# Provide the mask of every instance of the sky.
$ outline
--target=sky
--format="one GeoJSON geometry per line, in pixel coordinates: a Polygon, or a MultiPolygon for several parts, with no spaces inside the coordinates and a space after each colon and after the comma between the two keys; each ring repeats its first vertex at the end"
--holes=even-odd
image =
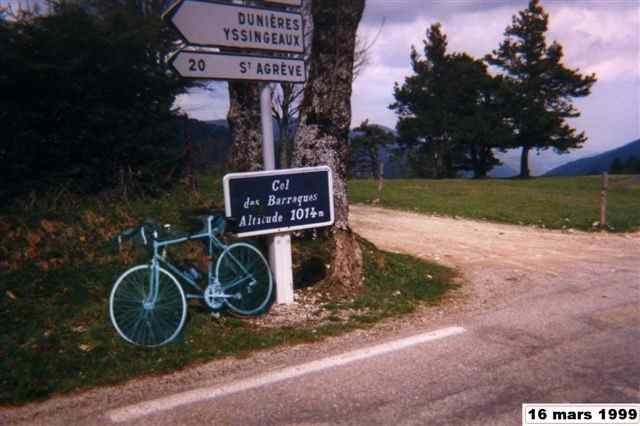
{"type": "MultiPolygon", "coordinates": [[[[582,116],[570,122],[579,131],[585,131],[589,141],[582,148],[560,157],[549,150],[531,159],[533,173],[538,174],[571,160],[596,154],[640,138],[640,0],[540,0],[550,17],[547,43],[555,40],[564,47],[564,65],[588,74],[595,73],[598,79],[589,97],[574,100],[582,116]]],[[[478,59],[497,48],[513,15],[527,6],[528,0],[367,0],[365,13],[359,29],[359,37],[372,44],[369,53],[369,63],[354,83],[352,101],[352,127],[356,127],[365,119],[394,129],[397,121],[396,114],[387,107],[393,102],[393,87],[395,82],[402,83],[411,72],[409,55],[412,44],[421,51],[426,29],[435,22],[440,22],[448,38],[450,52],[467,52],[478,59]]],[[[177,105],[191,117],[203,120],[225,119],[228,108],[228,96],[225,82],[212,83],[213,91],[196,90],[178,98],[177,105]]],[[[517,151],[506,155],[507,159],[517,159],[517,151]]]]}
{"type": "MultiPolygon", "coordinates": [[[[579,131],[585,131],[589,140],[582,149],[560,157],[550,150],[532,158],[532,171],[538,174],[571,160],[596,154],[640,138],[640,2],[636,0],[540,0],[550,17],[547,43],[555,40],[564,47],[564,65],[588,74],[596,73],[598,80],[589,97],[574,100],[582,116],[570,122],[579,131]]],[[[352,100],[353,128],[368,118],[371,122],[395,128],[397,120],[395,113],[387,108],[393,101],[393,87],[395,82],[402,83],[411,72],[409,55],[412,44],[421,52],[426,29],[435,22],[440,22],[449,40],[449,52],[467,52],[478,59],[497,48],[513,15],[527,6],[527,0],[367,0],[365,13],[359,29],[359,36],[373,43],[369,51],[370,62],[354,84],[352,100]]],[[[226,117],[228,103],[226,83],[215,83],[216,90],[207,93],[195,91],[178,99],[178,105],[192,117],[204,120],[222,119],[226,117]]],[[[512,152],[505,157],[515,159],[518,153],[512,152]]]]}

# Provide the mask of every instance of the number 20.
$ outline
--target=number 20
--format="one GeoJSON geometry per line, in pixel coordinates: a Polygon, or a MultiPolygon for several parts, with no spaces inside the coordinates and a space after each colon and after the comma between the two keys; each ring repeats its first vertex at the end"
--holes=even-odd
{"type": "Polygon", "coordinates": [[[189,70],[192,71],[205,71],[206,67],[206,65],[205,61],[201,59],[196,61],[195,59],[189,59],[189,70]]]}

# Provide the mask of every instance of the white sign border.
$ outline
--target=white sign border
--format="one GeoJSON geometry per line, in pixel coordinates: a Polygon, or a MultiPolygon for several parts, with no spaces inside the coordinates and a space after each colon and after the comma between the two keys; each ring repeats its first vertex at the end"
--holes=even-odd
{"type": "Polygon", "coordinates": [[[230,190],[229,185],[231,180],[237,178],[246,178],[282,175],[300,174],[324,171],[328,172],[330,220],[325,222],[303,225],[242,233],[234,234],[238,237],[246,237],[282,233],[333,225],[335,221],[333,181],[333,179],[331,167],[326,166],[321,166],[287,169],[281,169],[265,171],[226,174],[223,179],[223,187],[225,206],[225,213],[226,217],[231,217],[231,209],[230,190]]]}
{"type": "Polygon", "coordinates": [[[302,0],[288,0],[290,1],[295,1],[295,3],[291,3],[287,2],[287,0],[262,0],[266,3],[270,3],[288,7],[302,7],[302,0]]]}
{"type": "Polygon", "coordinates": [[[251,5],[229,3],[219,0],[190,0],[195,2],[206,3],[221,6],[263,11],[270,12],[290,14],[299,16],[302,26],[300,33],[302,40],[302,50],[300,51],[286,49],[280,50],[275,50],[266,48],[234,46],[208,43],[204,44],[190,42],[188,39],[173,21],[175,15],[187,0],[177,0],[169,6],[161,15],[162,19],[166,21],[179,35],[182,40],[189,46],[239,49],[260,51],[264,53],[286,53],[302,55],[307,55],[307,47],[304,41],[306,30],[305,20],[302,14],[298,9],[294,10],[273,9],[273,4],[251,5]]]}
{"type": "Polygon", "coordinates": [[[304,84],[308,79],[308,70],[307,63],[303,59],[297,58],[284,57],[264,55],[226,52],[202,51],[193,49],[193,47],[189,46],[175,52],[169,59],[168,63],[173,72],[181,78],[189,80],[204,80],[227,81],[246,81],[269,82],[282,82],[296,84],[304,84]],[[303,81],[293,81],[274,78],[262,79],[240,78],[225,78],[203,77],[188,77],[182,76],[175,65],[175,62],[181,53],[190,53],[209,56],[230,56],[257,59],[265,59],[279,61],[301,61],[304,72],[303,81]]]}

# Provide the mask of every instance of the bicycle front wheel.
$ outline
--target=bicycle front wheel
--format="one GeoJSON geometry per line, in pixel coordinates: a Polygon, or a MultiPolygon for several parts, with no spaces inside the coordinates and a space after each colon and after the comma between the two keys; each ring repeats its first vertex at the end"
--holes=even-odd
{"type": "Polygon", "coordinates": [[[218,259],[216,266],[216,275],[225,295],[225,302],[230,309],[238,314],[247,316],[259,314],[265,312],[269,305],[273,291],[272,275],[266,260],[259,250],[247,243],[236,243],[227,247],[218,259]]]}
{"type": "Polygon", "coordinates": [[[125,340],[133,344],[148,347],[154,347],[166,344],[175,339],[183,327],[186,317],[187,307],[184,292],[175,277],[162,268],[158,268],[157,287],[153,282],[151,275],[153,269],[148,265],[141,265],[130,269],[120,276],[116,282],[111,292],[109,303],[111,321],[120,336],[125,340]]]}

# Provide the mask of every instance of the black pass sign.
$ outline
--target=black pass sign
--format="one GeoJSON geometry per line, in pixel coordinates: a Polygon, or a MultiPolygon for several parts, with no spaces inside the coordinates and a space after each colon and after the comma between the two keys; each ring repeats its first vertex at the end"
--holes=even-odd
{"type": "Polygon", "coordinates": [[[331,170],[326,166],[257,172],[228,174],[224,178],[224,190],[226,215],[236,220],[236,234],[241,237],[286,232],[332,225],[334,221],[333,190],[331,170]]]}

